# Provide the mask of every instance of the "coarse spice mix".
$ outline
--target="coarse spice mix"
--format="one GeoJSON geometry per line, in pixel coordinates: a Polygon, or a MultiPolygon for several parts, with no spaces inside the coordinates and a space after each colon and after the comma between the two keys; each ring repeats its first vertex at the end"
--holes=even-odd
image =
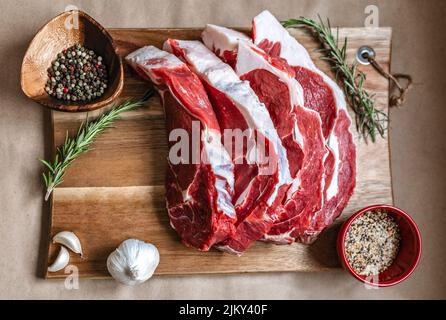
{"type": "Polygon", "coordinates": [[[359,274],[367,276],[375,275],[387,269],[395,259],[399,250],[401,237],[399,229],[397,224],[391,216],[384,210],[372,210],[364,213],[354,220],[349,227],[345,239],[345,254],[348,261],[352,268],[359,274]]]}

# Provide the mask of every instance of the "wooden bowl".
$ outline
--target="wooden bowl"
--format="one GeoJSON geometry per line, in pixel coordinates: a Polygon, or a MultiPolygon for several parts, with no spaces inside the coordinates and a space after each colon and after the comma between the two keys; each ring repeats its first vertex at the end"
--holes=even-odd
{"type": "Polygon", "coordinates": [[[62,13],[54,18],[39,30],[30,44],[23,60],[21,72],[21,86],[23,91],[28,97],[41,104],[52,109],[75,112],[88,111],[100,108],[112,102],[121,92],[123,87],[124,75],[122,60],[117,53],[110,34],[96,21],[84,12],[75,10],[62,13]],[[88,103],[65,102],[48,95],[44,89],[48,78],[47,70],[59,52],[77,43],[79,43],[101,55],[108,71],[108,87],[101,97],[88,103]],[[78,24],[72,23],[77,17],[78,24]]]}

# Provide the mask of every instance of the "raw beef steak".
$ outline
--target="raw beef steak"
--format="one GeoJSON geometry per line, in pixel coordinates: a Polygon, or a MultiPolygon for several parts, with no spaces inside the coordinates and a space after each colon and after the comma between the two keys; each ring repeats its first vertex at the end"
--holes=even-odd
{"type": "Polygon", "coordinates": [[[321,208],[323,187],[322,183],[324,171],[323,160],[326,152],[322,130],[322,123],[317,112],[303,107],[304,103],[302,88],[295,78],[294,70],[284,61],[270,56],[256,46],[244,35],[223,27],[208,26],[203,33],[205,41],[210,47],[221,54],[223,59],[230,57],[235,60],[234,67],[241,79],[247,80],[262,102],[266,105],[284,145],[286,147],[293,179],[293,183],[275,209],[277,218],[273,227],[265,234],[264,239],[278,243],[291,243],[305,230],[311,226],[311,216],[321,208]]]}
{"type": "MultiPolygon", "coordinates": [[[[199,41],[168,40],[165,44],[165,50],[170,51],[185,60],[204,82],[209,94],[222,129],[240,130],[247,130],[257,136],[257,142],[260,135],[267,144],[273,146],[268,155],[269,159],[266,169],[260,160],[256,161],[257,170],[247,170],[244,164],[235,164],[235,206],[238,218],[236,234],[215,247],[232,253],[239,254],[246,250],[253,241],[262,237],[269,229],[275,219],[272,210],[268,210],[271,206],[275,207],[278,200],[291,183],[290,166],[287,155],[287,150],[284,146],[275,128],[272,120],[264,104],[261,103],[247,82],[241,81],[229,65],[225,64],[199,41]],[[275,170],[270,171],[272,163],[275,170]]],[[[247,159],[252,152],[249,148],[245,148],[242,156],[247,159]]],[[[233,153],[234,161],[240,156],[233,153]]],[[[262,155],[260,150],[256,155],[262,155]]]]}
{"type": "Polygon", "coordinates": [[[167,132],[169,136],[169,155],[166,182],[166,194],[167,208],[171,225],[178,233],[185,244],[206,251],[214,244],[223,240],[232,235],[235,231],[236,214],[232,202],[234,183],[233,164],[228,154],[221,143],[221,131],[205,90],[199,79],[186,65],[173,55],[152,46],[146,46],[128,55],[125,60],[144,78],[153,82],[157,89],[162,100],[165,112],[167,132]],[[187,135],[186,145],[190,152],[181,153],[181,162],[174,158],[175,154],[171,154],[175,149],[176,139],[183,134],[187,135]],[[194,130],[198,132],[198,141],[193,141],[194,130]]]}
{"type": "Polygon", "coordinates": [[[307,228],[300,236],[301,241],[310,242],[343,211],[355,188],[356,170],[356,152],[350,128],[351,121],[347,111],[346,102],[342,91],[334,81],[315,66],[306,49],[293,37],[289,33],[269,11],[264,11],[253,19],[252,36],[254,42],[271,55],[285,60],[295,70],[296,78],[304,89],[305,106],[318,112],[322,121],[324,134],[329,152],[325,161],[324,196],[324,204],[321,210],[315,213],[312,219],[311,227],[307,228]]]}

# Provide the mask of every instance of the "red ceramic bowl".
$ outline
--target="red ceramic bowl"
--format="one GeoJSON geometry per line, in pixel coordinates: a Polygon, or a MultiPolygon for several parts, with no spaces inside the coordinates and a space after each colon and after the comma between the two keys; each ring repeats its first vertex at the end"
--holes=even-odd
{"type": "Polygon", "coordinates": [[[337,244],[338,254],[343,265],[356,279],[367,284],[380,287],[386,287],[395,285],[403,281],[410,276],[417,266],[421,255],[421,236],[418,227],[410,216],[400,209],[389,205],[373,205],[362,209],[351,216],[343,225],[338,235],[337,244]],[[376,276],[366,276],[356,273],[350,265],[346,257],[345,252],[344,243],[347,232],[352,222],[361,215],[370,210],[375,210],[382,209],[387,211],[395,220],[399,227],[401,237],[400,248],[397,257],[391,266],[376,276]]]}

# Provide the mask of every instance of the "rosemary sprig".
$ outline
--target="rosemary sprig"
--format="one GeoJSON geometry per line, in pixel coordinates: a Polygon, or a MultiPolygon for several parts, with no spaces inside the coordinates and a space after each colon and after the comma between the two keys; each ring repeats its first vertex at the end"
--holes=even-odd
{"type": "Polygon", "coordinates": [[[114,120],[119,117],[121,113],[135,109],[139,107],[153,95],[153,88],[146,93],[142,99],[135,101],[127,100],[120,104],[115,106],[109,111],[101,115],[100,117],[93,121],[87,121],[81,124],[75,137],[70,138],[67,134],[64,144],[57,148],[56,154],[53,163],[41,159],[40,161],[45,165],[48,171],[42,173],[44,182],[47,189],[45,197],[46,202],[56,186],[63,182],[63,177],[67,168],[71,165],[73,161],[81,155],[89,150],[91,145],[99,134],[112,125],[114,120]]]}
{"type": "Polygon", "coordinates": [[[357,69],[357,64],[349,65],[346,61],[347,38],[344,39],[343,45],[339,48],[339,38],[337,33],[334,37],[328,18],[326,25],[319,16],[319,23],[309,18],[301,17],[298,19],[292,19],[282,22],[284,27],[304,27],[313,32],[320,42],[322,46],[321,50],[324,54],[323,59],[328,61],[338,80],[342,81],[346,95],[350,105],[356,114],[356,128],[363,136],[366,141],[368,137],[375,143],[377,134],[383,137],[387,128],[388,117],[386,113],[376,108],[374,102],[374,95],[368,93],[363,86],[366,79],[366,75],[357,69]]]}

